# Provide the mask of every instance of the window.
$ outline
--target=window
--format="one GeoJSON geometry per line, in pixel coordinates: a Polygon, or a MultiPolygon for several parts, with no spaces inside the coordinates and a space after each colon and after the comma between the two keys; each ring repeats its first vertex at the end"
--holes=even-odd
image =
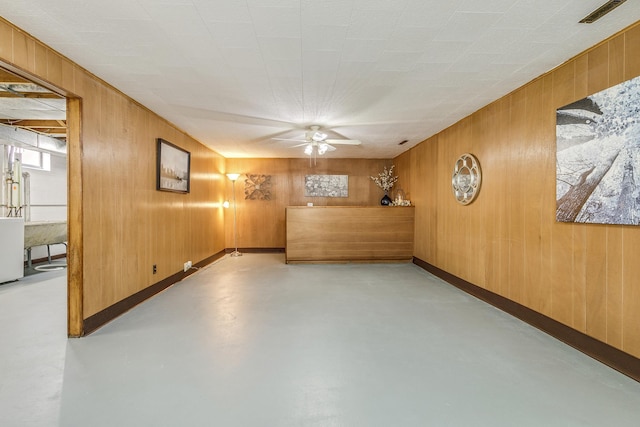
{"type": "Polygon", "coordinates": [[[22,165],[25,168],[36,169],[41,170],[50,171],[51,168],[50,163],[50,155],[51,154],[28,149],[20,148],[17,151],[21,153],[22,165]]]}

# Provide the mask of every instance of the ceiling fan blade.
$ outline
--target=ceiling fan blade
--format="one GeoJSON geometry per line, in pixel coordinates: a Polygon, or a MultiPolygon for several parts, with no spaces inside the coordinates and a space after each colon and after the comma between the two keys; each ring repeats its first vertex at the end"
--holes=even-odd
{"type": "Polygon", "coordinates": [[[359,140],[353,140],[343,139],[345,140],[337,139],[328,139],[324,141],[324,142],[332,144],[351,145],[361,145],[361,141],[359,140]]]}
{"type": "Polygon", "coordinates": [[[299,129],[299,125],[295,123],[276,119],[266,118],[227,112],[208,109],[177,104],[170,104],[171,107],[191,116],[201,119],[216,121],[233,122],[251,125],[295,129],[299,129]]]}
{"type": "Polygon", "coordinates": [[[306,146],[310,143],[306,143],[306,142],[304,143],[295,145],[288,147],[291,148],[295,148],[305,146],[306,146]]]}
{"type": "Polygon", "coordinates": [[[250,143],[275,143],[276,137],[282,136],[291,132],[291,130],[285,130],[283,131],[279,131],[275,133],[257,138],[249,140],[250,143]]]}
{"type": "Polygon", "coordinates": [[[334,147],[331,145],[325,142],[324,143],[326,146],[326,151],[335,151],[336,149],[336,147],[334,147]]]}
{"type": "Polygon", "coordinates": [[[308,144],[308,141],[304,139],[294,139],[276,138],[272,138],[270,139],[281,141],[286,141],[303,142],[307,142],[308,144]]]}

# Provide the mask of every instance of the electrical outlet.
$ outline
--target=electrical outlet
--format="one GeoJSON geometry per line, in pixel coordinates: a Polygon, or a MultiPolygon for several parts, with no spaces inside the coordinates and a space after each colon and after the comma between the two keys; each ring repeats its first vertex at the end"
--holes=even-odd
{"type": "Polygon", "coordinates": [[[186,272],[192,267],[192,263],[191,261],[187,261],[186,263],[185,261],[183,268],[184,272],[186,272]]]}
{"type": "Polygon", "coordinates": [[[156,274],[157,272],[157,265],[155,264],[153,264],[153,269],[152,267],[153,274],[156,274]]]}

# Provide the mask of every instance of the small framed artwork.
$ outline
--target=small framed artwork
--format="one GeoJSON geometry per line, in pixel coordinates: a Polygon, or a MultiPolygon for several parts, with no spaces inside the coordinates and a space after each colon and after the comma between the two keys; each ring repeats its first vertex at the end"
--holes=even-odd
{"type": "Polygon", "coordinates": [[[190,193],[190,153],[161,138],[157,138],[157,190],[181,193],[190,193]]]}

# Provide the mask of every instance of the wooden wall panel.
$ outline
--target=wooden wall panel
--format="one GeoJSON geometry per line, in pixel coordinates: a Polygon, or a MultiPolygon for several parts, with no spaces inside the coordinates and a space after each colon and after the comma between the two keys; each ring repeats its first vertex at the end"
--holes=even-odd
{"type": "Polygon", "coordinates": [[[640,55],[637,54],[638,50],[638,45],[640,45],[640,26],[635,26],[624,33],[624,80],[628,80],[636,76],[640,75],[640,55]]]}
{"type": "Polygon", "coordinates": [[[615,85],[625,81],[624,74],[625,76],[625,60],[624,56],[625,50],[625,37],[623,33],[611,40],[608,44],[609,48],[608,57],[609,58],[608,65],[608,71],[609,85],[615,85]]]}
{"type": "Polygon", "coordinates": [[[623,339],[622,335],[623,327],[623,265],[622,261],[624,256],[623,249],[623,231],[622,227],[610,227],[607,229],[606,252],[607,257],[606,268],[606,286],[607,294],[605,312],[606,310],[606,342],[618,348],[622,348],[623,344],[623,339]]]}
{"type": "Polygon", "coordinates": [[[571,298],[572,326],[581,331],[586,331],[588,301],[589,298],[587,286],[587,235],[585,227],[578,224],[571,224],[572,240],[567,242],[570,246],[565,249],[573,254],[571,276],[571,298]]]}
{"type": "Polygon", "coordinates": [[[411,172],[408,177],[402,176],[399,182],[406,193],[408,199],[416,205],[422,206],[420,212],[416,212],[415,223],[415,233],[425,237],[418,241],[414,239],[414,254],[420,254],[421,259],[430,261],[435,254],[436,231],[435,210],[436,201],[434,196],[436,187],[435,173],[425,160],[436,156],[437,144],[431,143],[429,144],[422,144],[410,151],[408,156],[397,159],[397,166],[402,172],[406,169],[411,172]]]}
{"type": "MultiPolygon", "coordinates": [[[[546,276],[551,287],[550,316],[567,325],[573,326],[573,280],[572,269],[566,266],[573,266],[573,255],[571,246],[572,238],[572,228],[571,224],[555,223],[548,220],[544,222],[551,231],[549,246],[549,272],[546,276]]],[[[575,62],[570,62],[557,69],[551,76],[553,81],[552,92],[552,108],[557,108],[566,105],[575,100],[575,93],[574,84],[576,72],[575,62]]],[[[555,164],[553,169],[553,203],[549,210],[553,209],[552,213],[555,218],[555,164]]],[[[553,157],[555,162],[555,140],[553,146],[553,157]]]]}
{"type": "Polygon", "coordinates": [[[511,97],[509,136],[510,144],[508,153],[510,158],[506,164],[505,171],[501,178],[508,181],[507,192],[509,202],[507,220],[509,246],[508,283],[509,287],[507,296],[516,302],[524,303],[523,290],[525,275],[524,265],[525,261],[524,220],[524,206],[530,185],[534,186],[533,182],[529,182],[524,190],[523,183],[529,178],[522,173],[522,169],[527,160],[525,157],[526,145],[518,142],[526,139],[526,128],[528,121],[526,106],[526,90],[521,90],[514,93],[511,97]]]}
{"type": "Polygon", "coordinates": [[[497,279],[496,283],[487,283],[486,287],[504,295],[509,295],[511,282],[509,277],[510,271],[510,255],[512,243],[510,234],[509,207],[512,202],[508,196],[509,192],[509,187],[513,185],[510,179],[504,179],[512,173],[508,155],[509,148],[512,144],[510,128],[511,112],[511,99],[505,98],[495,103],[497,109],[491,117],[489,122],[484,124],[485,127],[494,127],[497,132],[496,139],[490,146],[486,148],[484,153],[478,153],[483,175],[483,183],[477,203],[486,198],[489,203],[494,205],[491,212],[494,218],[493,225],[496,234],[491,242],[495,246],[497,263],[491,266],[485,265],[485,269],[492,270],[497,279]],[[487,154],[489,162],[484,161],[487,154]]]}
{"type": "MultiPolygon", "coordinates": [[[[553,102],[553,96],[554,80],[552,75],[548,75],[543,78],[545,91],[540,103],[536,108],[540,109],[539,121],[535,133],[540,150],[538,154],[539,162],[532,162],[532,166],[539,165],[542,171],[549,171],[540,177],[543,185],[538,203],[540,208],[538,219],[539,227],[539,235],[532,234],[531,239],[538,239],[540,243],[539,253],[540,259],[539,267],[540,271],[538,286],[540,290],[538,294],[538,305],[536,310],[550,317],[552,307],[554,278],[551,266],[551,259],[553,228],[555,222],[548,219],[554,218],[556,197],[555,192],[556,182],[555,178],[556,156],[555,129],[545,124],[555,121],[555,106],[553,102]]],[[[538,169],[531,169],[531,176],[540,176],[538,169]]]]}
{"type": "MultiPolygon", "coordinates": [[[[475,115],[477,119],[473,126],[476,130],[474,137],[478,142],[479,148],[474,150],[474,155],[483,159],[481,166],[483,184],[480,191],[483,197],[476,201],[495,197],[495,190],[498,183],[495,179],[496,175],[491,173],[485,173],[484,170],[495,170],[492,165],[496,165],[496,159],[499,158],[498,150],[491,150],[490,146],[500,144],[499,127],[493,126],[501,112],[503,105],[496,103],[481,110],[475,115]],[[491,189],[488,194],[484,194],[484,189],[491,189]]],[[[483,231],[478,233],[478,241],[484,242],[484,257],[485,261],[481,266],[484,271],[484,283],[478,285],[494,292],[498,291],[497,287],[501,280],[500,249],[501,241],[499,237],[500,231],[499,210],[495,204],[482,203],[482,209],[479,214],[483,219],[483,231]]]]}
{"type": "Polygon", "coordinates": [[[604,226],[594,225],[587,230],[586,239],[586,255],[591,261],[586,264],[586,331],[589,335],[602,341],[606,341],[606,322],[602,322],[606,317],[606,260],[607,256],[606,249],[606,229],[604,226]]]}
{"type": "Polygon", "coordinates": [[[9,59],[9,61],[13,61],[13,30],[12,26],[8,23],[0,20],[0,57],[9,59]]]}
{"type": "Polygon", "coordinates": [[[640,247],[640,234],[635,229],[623,228],[623,264],[622,277],[623,289],[622,302],[623,306],[621,315],[622,317],[622,350],[634,355],[640,358],[640,329],[638,325],[640,324],[640,279],[640,263],[637,258],[638,250],[640,247]]]}
{"type": "Polygon", "coordinates": [[[559,223],[555,221],[555,109],[620,82],[640,75],[640,24],[633,27],[577,57],[418,145],[394,160],[399,164],[411,164],[408,193],[417,194],[415,256],[452,274],[524,305],[632,355],[640,357],[640,282],[640,265],[635,248],[640,247],[640,227],[606,225],[559,223]],[[456,205],[450,191],[452,159],[466,150],[473,150],[481,162],[483,173],[483,185],[478,199],[468,206],[456,205]],[[434,224],[435,232],[421,225],[427,215],[434,224]],[[428,183],[422,178],[424,171],[434,171],[428,183]]]}
{"type": "MultiPolygon", "coordinates": [[[[464,248],[457,243],[460,238],[460,228],[453,225],[459,222],[460,211],[452,208],[456,205],[451,199],[451,189],[445,182],[443,186],[442,180],[438,180],[437,197],[437,206],[450,205],[449,215],[445,217],[440,217],[437,223],[436,237],[439,243],[437,254],[437,261],[448,271],[455,271],[459,274],[462,274],[457,267],[457,261],[464,255],[457,250],[459,245],[462,251],[464,248]]],[[[452,147],[456,140],[456,129],[452,128],[444,131],[440,134],[438,157],[438,172],[440,176],[451,176],[451,166],[457,157],[455,155],[458,151],[456,147],[452,147]]]]}
{"type": "MultiPolygon", "coordinates": [[[[524,247],[523,254],[524,280],[522,284],[522,301],[529,307],[542,312],[550,295],[546,293],[547,286],[541,284],[542,260],[542,242],[541,235],[542,231],[543,213],[548,213],[541,202],[545,195],[554,192],[554,187],[548,187],[548,179],[535,179],[528,187],[522,201],[524,247]]],[[[550,81],[541,78],[531,83],[524,89],[525,97],[525,107],[527,120],[524,130],[526,139],[532,142],[524,145],[523,161],[519,168],[523,180],[537,175],[542,165],[545,170],[550,170],[551,164],[547,161],[549,152],[555,150],[555,144],[549,144],[554,135],[545,130],[544,124],[549,120],[549,105],[545,105],[545,100],[550,100],[551,88],[545,85],[550,81]]]]}
{"type": "Polygon", "coordinates": [[[34,66],[33,70],[27,70],[35,75],[42,78],[46,80],[48,78],[47,73],[47,48],[41,43],[36,41],[34,51],[34,66]]]}
{"type": "Polygon", "coordinates": [[[455,140],[454,129],[447,129],[440,134],[438,139],[437,162],[434,166],[437,173],[436,177],[443,177],[444,181],[441,179],[436,179],[437,187],[435,192],[437,209],[447,208],[448,215],[443,216],[438,214],[438,220],[436,223],[436,232],[435,236],[438,246],[435,259],[438,265],[442,265],[445,270],[460,273],[455,267],[458,259],[463,256],[458,251],[458,245],[456,242],[460,235],[461,228],[455,225],[459,222],[459,205],[453,200],[451,191],[450,182],[453,164],[460,154],[457,147],[451,147],[455,140]]]}
{"type": "Polygon", "coordinates": [[[18,31],[13,31],[13,45],[13,62],[26,69],[32,68],[34,63],[34,51],[33,46],[35,42],[29,39],[26,34],[18,31]]]}
{"type": "Polygon", "coordinates": [[[69,314],[69,334],[76,336],[82,334],[82,320],[182,270],[183,263],[188,260],[196,263],[220,251],[225,247],[222,201],[225,183],[220,177],[224,169],[224,159],[156,115],[27,34],[0,18],[0,61],[10,69],[62,93],[78,96],[69,111],[81,110],[70,135],[69,162],[70,293],[69,304],[74,312],[69,314]],[[192,153],[191,193],[186,195],[155,191],[156,140],[160,136],[192,153]],[[157,264],[158,274],[153,274],[152,265],[157,264]]]}
{"type": "Polygon", "coordinates": [[[51,82],[55,85],[59,87],[64,87],[63,77],[62,72],[62,57],[54,51],[47,49],[46,53],[47,80],[51,82]]]}

